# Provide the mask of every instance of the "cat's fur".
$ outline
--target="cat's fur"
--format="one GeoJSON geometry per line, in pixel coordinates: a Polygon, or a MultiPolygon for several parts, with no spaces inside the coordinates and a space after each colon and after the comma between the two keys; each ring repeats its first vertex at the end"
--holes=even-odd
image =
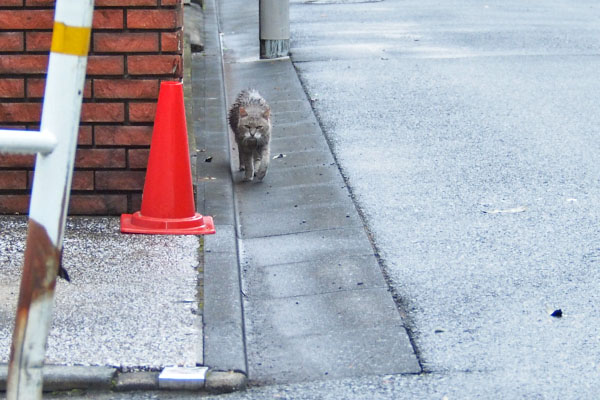
{"type": "Polygon", "coordinates": [[[229,124],[234,134],[238,149],[240,164],[239,171],[245,171],[243,181],[251,181],[255,175],[260,182],[265,176],[269,167],[270,155],[270,141],[272,128],[270,114],[270,107],[262,96],[254,89],[249,89],[241,91],[237,97],[229,112],[229,124]]]}

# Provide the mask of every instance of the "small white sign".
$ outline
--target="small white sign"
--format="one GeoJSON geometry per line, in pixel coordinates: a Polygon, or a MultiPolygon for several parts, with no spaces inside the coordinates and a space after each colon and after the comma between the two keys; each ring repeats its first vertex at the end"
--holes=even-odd
{"type": "Polygon", "coordinates": [[[208,367],[165,367],[159,376],[159,387],[163,389],[174,389],[178,390],[185,389],[189,390],[202,389],[204,385],[208,367]]]}

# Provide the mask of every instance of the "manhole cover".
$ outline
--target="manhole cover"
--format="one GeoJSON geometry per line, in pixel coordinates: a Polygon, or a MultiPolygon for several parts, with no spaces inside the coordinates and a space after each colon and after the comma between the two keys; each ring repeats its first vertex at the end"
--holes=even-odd
{"type": "Polygon", "coordinates": [[[381,2],[384,0],[305,0],[304,3],[309,4],[345,4],[364,3],[368,3],[381,2]]]}

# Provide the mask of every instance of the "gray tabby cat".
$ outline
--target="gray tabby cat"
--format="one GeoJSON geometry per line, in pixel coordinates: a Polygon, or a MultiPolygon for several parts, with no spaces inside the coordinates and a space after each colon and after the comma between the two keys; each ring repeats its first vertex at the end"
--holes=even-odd
{"type": "Polygon", "coordinates": [[[238,147],[240,164],[239,171],[245,171],[243,181],[251,181],[255,175],[260,182],[265,177],[269,165],[270,157],[270,140],[271,132],[270,107],[258,91],[252,89],[242,90],[237,97],[229,112],[229,122],[235,138],[238,147]]]}

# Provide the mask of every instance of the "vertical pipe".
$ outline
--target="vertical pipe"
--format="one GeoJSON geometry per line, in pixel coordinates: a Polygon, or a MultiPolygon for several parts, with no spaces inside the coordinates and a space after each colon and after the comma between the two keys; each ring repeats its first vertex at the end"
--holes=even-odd
{"type": "Polygon", "coordinates": [[[290,32],[289,25],[289,0],[260,0],[259,7],[259,16],[260,58],[267,59],[286,57],[289,55],[289,47],[290,32]]]}
{"type": "Polygon", "coordinates": [[[41,123],[41,132],[49,132],[55,135],[58,143],[51,153],[37,155],[30,207],[28,233],[15,327],[13,333],[7,387],[7,400],[34,400],[42,398],[43,375],[42,371],[46,345],[51,322],[55,283],[59,265],[75,155],[93,12],[93,0],[57,0],[41,123]]]}

